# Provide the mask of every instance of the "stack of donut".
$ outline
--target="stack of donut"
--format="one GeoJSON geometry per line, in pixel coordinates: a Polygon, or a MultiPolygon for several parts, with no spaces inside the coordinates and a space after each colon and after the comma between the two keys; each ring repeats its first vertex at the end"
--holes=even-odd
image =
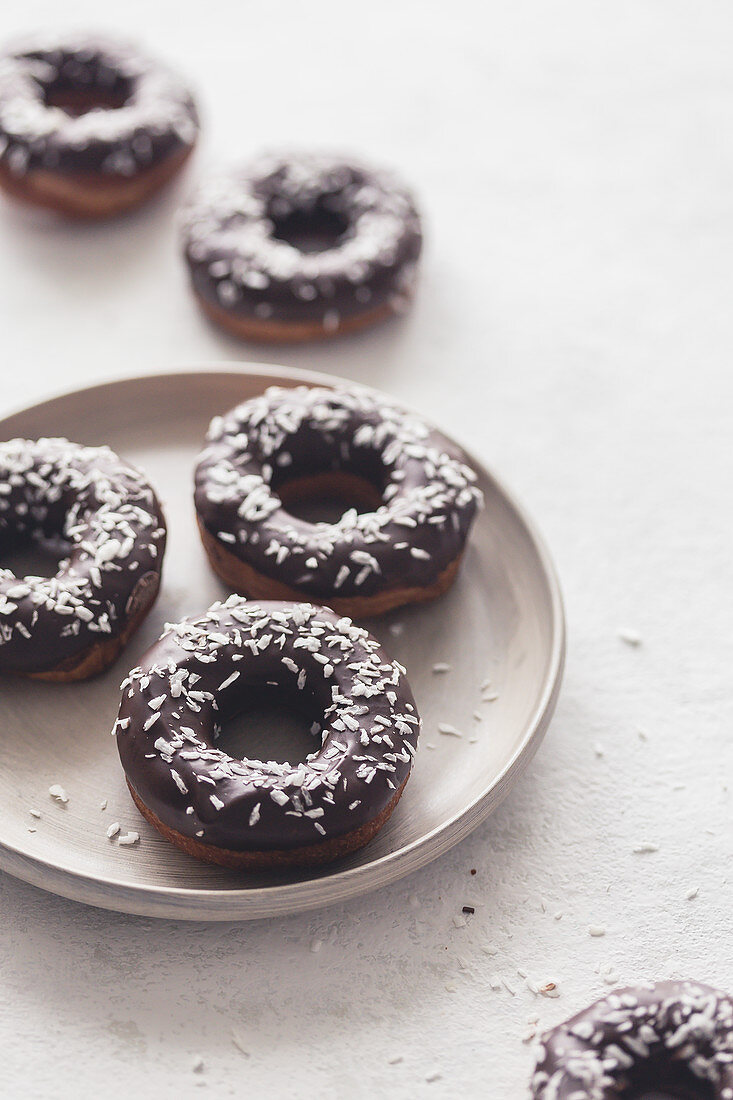
{"type": "MultiPolygon", "coordinates": [[[[453,443],[411,414],[371,390],[344,386],[269,390],[212,421],[195,473],[195,503],[201,535],[213,568],[235,593],[192,619],[170,626],[125,679],[115,732],[130,791],[141,812],[167,839],[193,856],[236,869],[320,863],[343,856],[368,842],[393,812],[409,776],[421,723],[403,666],[390,659],[378,640],[351,619],[438,597],[453,581],[481,498],[475,475],[453,443]],[[298,765],[233,758],[215,745],[223,724],[264,694],[293,705],[306,715],[318,744],[298,765]],[[334,524],[307,522],[289,511],[289,502],[327,491],[347,496],[352,506],[334,524]]],[[[158,590],[167,532],[157,496],[142,475],[105,448],[84,447],[62,439],[16,440],[0,445],[0,535],[7,547],[25,543],[64,548],[57,574],[50,578],[0,571],[0,670],[57,681],[80,679],[102,671],[116,657],[151,606],[158,590]]]]}

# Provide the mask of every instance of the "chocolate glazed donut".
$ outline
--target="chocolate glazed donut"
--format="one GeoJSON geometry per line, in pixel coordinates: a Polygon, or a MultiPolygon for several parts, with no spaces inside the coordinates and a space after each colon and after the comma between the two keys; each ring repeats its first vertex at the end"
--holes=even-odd
{"type": "Polygon", "coordinates": [[[733,1000],[709,986],[690,981],[646,983],[614,992],[542,1037],[538,1064],[530,1087],[533,1100],[605,1100],[660,1090],[659,1094],[689,1100],[733,1100],[733,1000]]]}
{"type": "Polygon", "coordinates": [[[180,169],[195,145],[199,126],[196,108],[188,89],[167,68],[143,56],[125,44],[104,38],[47,36],[18,45],[0,57],[0,187],[13,196],[67,215],[92,218],[112,215],[140,203],[165,185],[180,169]]]}
{"type": "Polygon", "coordinates": [[[80,680],[100,672],[113,661],[153,604],[158,591],[166,537],[165,521],[155,494],[141,473],[121,460],[108,448],[83,447],[64,439],[14,440],[0,444],[0,553],[30,543],[62,549],[65,556],[53,577],[17,577],[10,569],[0,567],[0,670],[52,681],[80,680]]]}
{"type": "Polygon", "coordinates": [[[390,660],[375,637],[324,607],[273,602],[252,603],[233,595],[198,618],[171,625],[124,682],[122,701],[114,730],[131,793],[141,813],[171,842],[195,857],[236,869],[324,863],[363,846],[376,834],[396,806],[408,778],[421,724],[402,666],[390,660]],[[234,758],[214,746],[222,724],[260,697],[264,689],[296,702],[309,716],[318,747],[299,764],[234,758]]]}
{"type": "Polygon", "coordinates": [[[312,599],[351,616],[377,615],[404,604],[432,599],[444,592],[454,579],[481,496],[473,473],[455,447],[442,435],[375,392],[357,387],[272,389],[212,422],[196,471],[195,503],[203,542],[214,570],[234,589],[257,598],[312,599]],[[288,512],[288,501],[325,493],[337,491],[356,504],[366,504],[372,510],[360,513],[350,507],[337,523],[310,523],[288,512]]]}
{"type": "Polygon", "coordinates": [[[323,338],[360,328],[406,308],[412,296],[422,241],[420,219],[412,198],[404,186],[385,173],[336,157],[316,154],[271,155],[204,183],[184,212],[182,224],[184,250],[195,295],[210,319],[242,338],[267,341],[295,341],[323,338]]]}

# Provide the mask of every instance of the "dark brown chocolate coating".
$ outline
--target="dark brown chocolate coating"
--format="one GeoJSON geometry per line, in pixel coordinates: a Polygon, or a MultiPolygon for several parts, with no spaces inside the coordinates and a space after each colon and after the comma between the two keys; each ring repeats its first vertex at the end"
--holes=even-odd
{"type": "Polygon", "coordinates": [[[367,596],[390,589],[431,585],[461,554],[481,498],[473,474],[453,445],[443,436],[375,392],[357,387],[272,389],[212,422],[196,471],[195,504],[200,521],[221,546],[261,574],[282,581],[305,596],[326,602],[332,597],[367,596]],[[290,514],[278,495],[278,487],[287,480],[335,470],[357,476],[375,487],[382,500],[376,510],[359,514],[352,508],[336,523],[311,523],[290,514]]]}
{"type": "Polygon", "coordinates": [[[196,619],[170,626],[122,685],[122,700],[115,728],[121,761],[133,791],[163,824],[176,833],[228,851],[279,851],[312,845],[353,832],[378,816],[393,800],[409,774],[420,728],[419,716],[402,667],[388,658],[377,639],[327,608],[275,602],[253,603],[234,595],[196,619]],[[221,726],[259,697],[263,689],[275,692],[278,698],[293,699],[314,723],[315,749],[302,763],[294,764],[233,758],[214,746],[221,726]]]}
{"type": "Polygon", "coordinates": [[[336,157],[314,154],[271,155],[203,184],[183,214],[183,246],[195,292],[207,303],[236,317],[263,323],[301,326],[314,322],[322,327],[324,335],[332,334],[353,317],[376,313],[384,306],[399,312],[411,298],[422,241],[420,220],[410,193],[389,175],[336,157]]]}
{"type": "Polygon", "coordinates": [[[126,44],[105,38],[46,35],[15,46],[0,57],[0,166],[19,180],[36,170],[71,177],[101,176],[107,179],[130,179],[192,148],[199,128],[196,106],[186,86],[165,67],[145,57],[126,44]],[[83,110],[87,104],[99,104],[92,110],[83,110]]]}
{"type": "Polygon", "coordinates": [[[149,598],[149,588],[157,588],[166,542],[166,527],[158,500],[143,475],[107,448],[84,447],[64,439],[13,440],[0,444],[0,555],[28,542],[44,543],[61,541],[67,552],[53,577],[17,577],[8,569],[0,568],[0,670],[28,674],[47,672],[79,657],[101,642],[119,636],[149,598]]]}
{"type": "Polygon", "coordinates": [[[615,991],[542,1037],[541,1051],[530,1090],[534,1100],[606,1100],[631,1095],[631,1090],[660,1089],[662,1094],[706,1100],[733,1100],[733,1002],[728,996],[708,986],[687,980],[644,984],[615,991]]]}

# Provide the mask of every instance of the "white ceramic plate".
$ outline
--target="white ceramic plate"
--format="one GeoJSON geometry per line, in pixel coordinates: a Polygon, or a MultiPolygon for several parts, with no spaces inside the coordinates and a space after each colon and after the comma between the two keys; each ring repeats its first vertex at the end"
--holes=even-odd
{"type": "Polygon", "coordinates": [[[146,471],[166,507],[169,535],[161,596],[146,622],[113,668],[101,677],[81,684],[56,685],[4,678],[0,700],[1,767],[0,772],[0,868],[37,886],[93,905],[151,916],[220,920],[254,918],[309,909],[357,895],[396,880],[436,858],[467,835],[500,803],[532,756],[550,720],[560,685],[564,654],[564,625],[560,592],[548,554],[525,516],[500,484],[473,458],[487,503],[474,528],[457,582],[448,594],[431,605],[401,610],[368,625],[405,666],[425,724],[413,772],[398,809],[372,843],[346,860],[326,868],[255,875],[234,872],[200,863],[173,848],[142,820],[128,794],[110,730],[117,712],[119,683],[167,622],[201,611],[226,591],[209,569],[196,532],[192,500],[192,468],[210,418],[271,385],[333,384],[334,378],[255,364],[244,369],[151,376],[110,383],[55,398],[0,421],[0,437],[61,435],[86,444],[105,443],[146,471]],[[106,837],[107,826],[116,821],[141,835],[138,845],[123,848],[106,837]],[[66,807],[52,800],[47,789],[58,782],[69,795],[66,807]],[[440,722],[452,724],[463,736],[439,734],[440,722]],[[450,672],[434,673],[435,663],[450,664],[450,672]]]}

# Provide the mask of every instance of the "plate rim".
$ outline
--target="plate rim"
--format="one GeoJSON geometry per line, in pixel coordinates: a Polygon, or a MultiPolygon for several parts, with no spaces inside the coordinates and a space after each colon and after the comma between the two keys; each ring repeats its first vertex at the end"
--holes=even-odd
{"type": "MultiPolygon", "coordinates": [[[[237,921],[284,915],[316,909],[354,898],[395,882],[440,857],[475,830],[501,803],[533,758],[553,716],[562,683],[566,652],[566,618],[558,574],[542,535],[521,503],[489,467],[458,442],[469,461],[487,477],[523,528],[540,565],[549,600],[551,634],[547,665],[537,702],[523,730],[521,741],[496,777],[470,803],[418,839],[367,864],[292,883],[236,889],[204,889],[130,883],[85,872],[25,852],[0,838],[0,869],[36,887],[78,902],[113,911],[156,918],[216,921],[237,921]]],[[[224,360],[196,363],[182,369],[142,374],[122,374],[96,383],[60,390],[32,403],[13,410],[0,417],[0,430],[23,416],[82,395],[139,384],[211,378],[261,377],[313,386],[358,385],[352,381],[332,374],[276,364],[224,360]]]]}

